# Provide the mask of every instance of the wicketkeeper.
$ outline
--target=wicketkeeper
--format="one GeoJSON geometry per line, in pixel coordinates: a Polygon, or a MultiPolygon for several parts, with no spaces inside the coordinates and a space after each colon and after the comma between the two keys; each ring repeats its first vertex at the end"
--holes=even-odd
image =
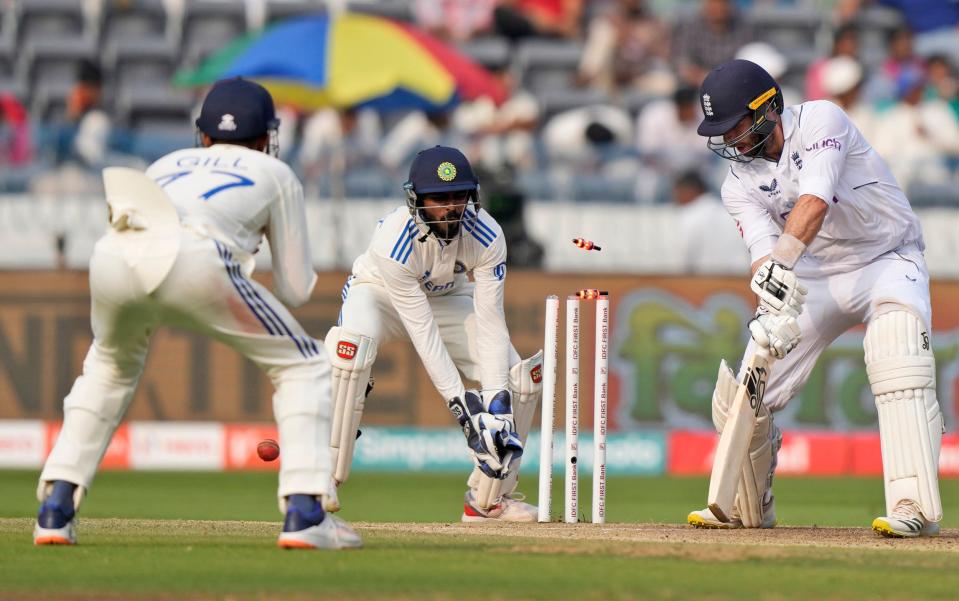
{"type": "Polygon", "coordinates": [[[462,428],[475,466],[468,480],[462,521],[467,522],[491,520],[535,522],[537,510],[514,496],[523,448],[541,393],[542,352],[522,361],[510,342],[503,306],[507,248],[500,227],[479,204],[479,184],[467,159],[458,149],[438,146],[420,152],[413,161],[405,188],[407,202],[381,219],[367,251],[357,259],[342,292],[343,304],[338,325],[330,329],[326,341],[332,364],[334,478],[339,485],[348,480],[369,377],[379,344],[402,337],[411,340],[443,401],[462,428]],[[462,376],[481,383],[482,391],[467,390],[462,376]]]}

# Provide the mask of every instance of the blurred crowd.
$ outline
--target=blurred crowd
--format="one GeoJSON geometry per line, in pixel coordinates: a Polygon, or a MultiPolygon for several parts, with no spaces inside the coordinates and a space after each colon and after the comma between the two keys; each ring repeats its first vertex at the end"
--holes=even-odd
{"type": "MultiPolygon", "coordinates": [[[[440,143],[462,147],[504,195],[552,199],[659,203],[677,201],[677,190],[703,185],[703,192],[716,188],[725,168],[694,131],[701,118],[697,87],[708,70],[737,56],[758,62],[783,84],[787,104],[824,98],[840,104],[890,165],[906,190],[945,189],[959,182],[959,80],[955,63],[959,54],[959,3],[945,0],[795,0],[791,2],[713,0],[409,0],[408,13],[411,21],[481,61],[510,92],[501,105],[482,97],[441,113],[378,114],[369,110],[322,110],[308,113],[289,106],[281,106],[280,154],[295,168],[314,197],[397,197],[411,157],[421,148],[440,143]],[[506,52],[481,52],[491,40],[506,52]],[[895,18],[878,21],[866,17],[876,11],[895,18]],[[791,19],[761,19],[762,14],[787,16],[791,19]],[[575,49],[571,57],[561,54],[562,49],[575,49]]],[[[103,72],[95,62],[83,62],[62,114],[37,123],[13,94],[0,92],[0,184],[6,191],[96,190],[98,169],[107,164],[145,164],[173,146],[193,143],[184,138],[133,148],[131,132],[109,115],[103,72]]]]}

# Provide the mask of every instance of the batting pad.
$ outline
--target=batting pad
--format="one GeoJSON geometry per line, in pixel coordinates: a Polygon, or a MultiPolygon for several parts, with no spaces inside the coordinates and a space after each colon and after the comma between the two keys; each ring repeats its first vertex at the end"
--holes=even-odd
{"type": "Polygon", "coordinates": [[[333,411],[331,447],[334,470],[333,477],[339,483],[345,482],[349,476],[357,434],[364,409],[366,391],[372,366],[376,357],[376,344],[375,339],[335,326],[328,331],[324,342],[330,359],[332,370],[332,387],[333,411]]]}
{"type": "Polygon", "coordinates": [[[926,519],[935,522],[941,519],[942,511],[938,485],[938,464],[943,425],[935,389],[935,362],[930,343],[928,327],[910,311],[899,308],[876,315],[868,325],[864,343],[866,369],[878,411],[887,515],[891,513],[900,500],[908,499],[917,503],[926,519]]]}
{"type": "MultiPolygon", "coordinates": [[[[763,520],[763,503],[771,484],[780,442],[778,430],[774,427],[771,414],[766,406],[762,405],[749,443],[747,459],[743,465],[742,475],[737,489],[736,506],[744,527],[751,528],[761,527],[763,520]]],[[[730,408],[739,386],[732,371],[726,362],[722,359],[717,376],[717,380],[712,399],[712,416],[717,432],[721,433],[725,426],[730,408]]]]}

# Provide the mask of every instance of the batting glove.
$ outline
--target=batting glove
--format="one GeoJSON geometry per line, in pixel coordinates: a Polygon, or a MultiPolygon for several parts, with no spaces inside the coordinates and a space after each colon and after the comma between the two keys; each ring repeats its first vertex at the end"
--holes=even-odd
{"type": "Polygon", "coordinates": [[[772,259],[768,259],[756,272],[751,281],[751,290],[759,296],[761,306],[765,307],[772,315],[790,315],[795,318],[802,312],[807,292],[807,288],[799,282],[794,272],[772,259]]]}
{"type": "Polygon", "coordinates": [[[778,359],[782,359],[792,350],[796,347],[801,340],[801,332],[795,317],[791,315],[775,315],[767,312],[765,307],[760,306],[755,316],[748,325],[753,340],[760,346],[769,350],[771,355],[778,359]]]}

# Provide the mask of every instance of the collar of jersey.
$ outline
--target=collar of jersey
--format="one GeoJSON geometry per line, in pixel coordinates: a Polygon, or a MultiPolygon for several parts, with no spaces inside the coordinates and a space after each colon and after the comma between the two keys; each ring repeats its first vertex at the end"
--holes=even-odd
{"type": "Polygon", "coordinates": [[[782,120],[784,141],[789,140],[789,139],[796,129],[796,120],[793,114],[792,106],[782,112],[782,120]]]}

